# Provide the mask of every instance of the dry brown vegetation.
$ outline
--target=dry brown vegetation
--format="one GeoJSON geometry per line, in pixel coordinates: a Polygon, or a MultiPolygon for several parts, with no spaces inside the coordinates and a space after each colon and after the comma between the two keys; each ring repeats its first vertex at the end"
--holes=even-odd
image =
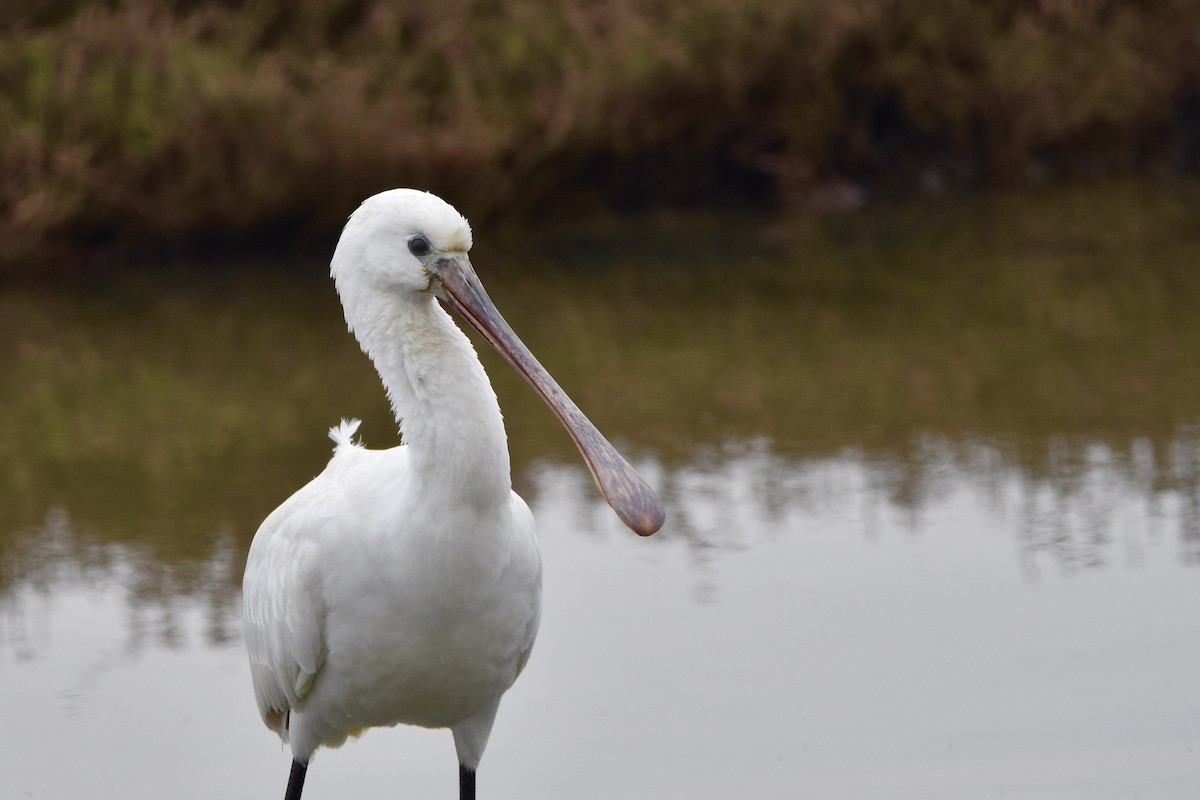
{"type": "Polygon", "coordinates": [[[905,2],[898,0],[443,0],[212,0],[113,0],[101,3],[0,1],[0,265],[11,269],[171,242],[193,243],[209,235],[329,234],[364,195],[393,185],[418,185],[444,193],[469,215],[526,215],[565,201],[614,204],[792,197],[834,180],[905,187],[1011,182],[1066,172],[1189,167],[1200,155],[1200,4],[1187,0],[1135,3],[1098,0],[1040,0],[905,2]]]}

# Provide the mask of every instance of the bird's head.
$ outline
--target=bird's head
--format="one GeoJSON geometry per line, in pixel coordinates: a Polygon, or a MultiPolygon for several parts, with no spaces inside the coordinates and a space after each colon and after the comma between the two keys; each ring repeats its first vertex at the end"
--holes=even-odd
{"type": "Polygon", "coordinates": [[[400,293],[422,293],[430,290],[438,261],[444,259],[465,258],[473,243],[469,223],[456,209],[433,194],[411,189],[393,189],[373,196],[361,204],[348,220],[331,263],[331,274],[344,301],[359,294],[400,293]]]}
{"type": "Polygon", "coordinates": [[[469,223],[453,207],[434,195],[410,189],[394,189],[367,199],[349,219],[330,265],[351,328],[362,342],[364,335],[380,333],[379,306],[433,296],[460,315],[522,375],[553,410],[573,438],[606,500],[629,527],[642,535],[650,535],[662,526],[665,516],[661,502],[648,485],[578,409],[506,323],[480,283],[467,255],[472,243],[469,223]]]}

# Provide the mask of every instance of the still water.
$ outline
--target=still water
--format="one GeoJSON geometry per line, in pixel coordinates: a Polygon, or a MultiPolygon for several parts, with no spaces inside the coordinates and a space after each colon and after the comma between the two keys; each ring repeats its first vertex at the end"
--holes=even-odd
{"type": "MultiPolygon", "coordinates": [[[[565,434],[518,377],[484,351],[510,429],[516,484],[537,515],[545,563],[545,613],[534,658],[503,704],[480,774],[482,797],[1195,798],[1200,787],[1200,188],[1134,184],[917,204],[837,221],[676,217],[597,223],[552,235],[476,232],[475,263],[498,305],[544,364],[664,496],[669,524],[649,541],[628,534],[602,502],[565,434]]],[[[324,431],[342,416],[361,416],[368,445],[390,446],[396,437],[377,379],[345,330],[319,252],[273,264],[176,265],[84,286],[4,287],[0,299],[0,798],[256,798],[282,795],[289,759],[257,718],[240,637],[238,582],[256,524],[329,457],[324,431]]],[[[311,769],[305,797],[453,797],[457,770],[448,733],[405,729],[374,731],[341,750],[321,752],[311,769]]]]}

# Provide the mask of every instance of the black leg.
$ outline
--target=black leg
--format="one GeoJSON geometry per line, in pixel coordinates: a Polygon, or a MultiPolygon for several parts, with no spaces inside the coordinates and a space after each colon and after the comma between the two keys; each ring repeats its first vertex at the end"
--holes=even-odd
{"type": "Polygon", "coordinates": [[[475,795],[476,775],[475,771],[471,770],[460,764],[459,774],[460,780],[460,800],[475,800],[475,795]]]}
{"type": "Polygon", "coordinates": [[[306,775],[307,765],[302,763],[297,760],[293,760],[290,773],[284,800],[300,800],[306,775]]]}

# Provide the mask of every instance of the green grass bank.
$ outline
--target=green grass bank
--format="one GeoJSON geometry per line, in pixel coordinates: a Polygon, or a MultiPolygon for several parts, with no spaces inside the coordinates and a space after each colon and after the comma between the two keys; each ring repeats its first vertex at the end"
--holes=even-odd
{"type": "Polygon", "coordinates": [[[1136,3],[1087,0],[902,2],[898,0],[443,0],[320,0],[298,4],[284,0],[111,0],[104,2],[0,0],[0,272],[15,273],[183,243],[331,235],[363,196],[399,184],[441,192],[472,218],[531,215],[567,209],[754,200],[780,203],[815,197],[841,182],[893,191],[991,185],[1096,173],[1192,170],[1200,160],[1200,4],[1184,0],[1136,3]]]}

